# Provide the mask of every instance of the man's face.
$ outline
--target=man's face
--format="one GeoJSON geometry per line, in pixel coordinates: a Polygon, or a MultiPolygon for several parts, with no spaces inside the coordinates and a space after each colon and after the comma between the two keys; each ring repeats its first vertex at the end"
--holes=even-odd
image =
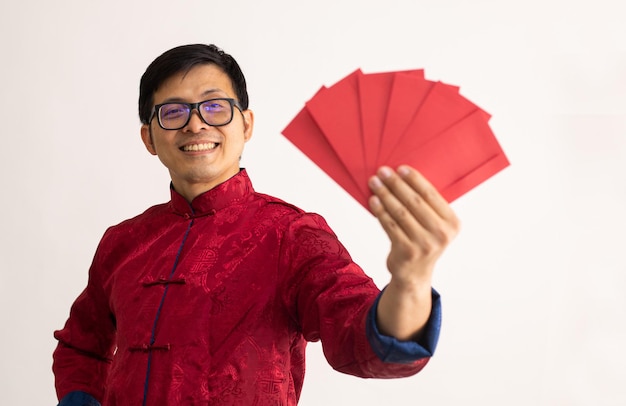
{"type": "MultiPolygon", "coordinates": [[[[141,129],[142,140],[150,153],[157,156],[168,169],[175,189],[190,201],[195,197],[234,176],[239,170],[239,159],[243,151],[244,145],[251,137],[253,125],[253,113],[248,109],[241,114],[235,107],[232,121],[225,126],[215,127],[209,126],[201,119],[196,110],[192,111],[189,123],[180,130],[163,130],[155,118],[147,125],[143,125],[141,129]]],[[[216,65],[206,64],[193,67],[189,72],[177,74],[167,79],[157,90],[154,95],[154,105],[170,102],[182,102],[193,103],[213,98],[236,98],[230,78],[216,65]]]]}

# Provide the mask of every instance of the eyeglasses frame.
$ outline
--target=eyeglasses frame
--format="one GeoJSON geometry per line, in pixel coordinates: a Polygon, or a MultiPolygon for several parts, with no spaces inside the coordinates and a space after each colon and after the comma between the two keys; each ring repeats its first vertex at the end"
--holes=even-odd
{"type": "Polygon", "coordinates": [[[196,110],[201,120],[206,124],[213,127],[221,127],[230,124],[234,116],[234,106],[243,114],[243,109],[237,100],[230,98],[212,98],[206,100],[194,103],[178,102],[170,102],[154,105],[153,112],[149,122],[151,122],[156,117],[160,127],[165,130],[179,130],[187,126],[192,116],[193,111],[196,110]],[[231,112],[231,118],[225,123],[217,125],[211,124],[206,121],[200,111],[199,106],[203,104],[215,100],[222,100],[226,101],[230,104],[231,112]],[[160,108],[169,104],[179,104],[189,106],[189,114],[185,124],[177,128],[165,128],[162,123],[159,113],[160,108]]]}

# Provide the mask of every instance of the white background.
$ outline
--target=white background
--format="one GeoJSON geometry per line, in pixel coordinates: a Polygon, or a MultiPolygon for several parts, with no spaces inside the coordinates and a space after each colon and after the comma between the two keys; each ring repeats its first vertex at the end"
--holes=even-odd
{"type": "Polygon", "coordinates": [[[427,78],[461,86],[461,93],[494,115],[490,123],[512,165],[452,204],[463,222],[463,230],[441,260],[434,281],[444,300],[444,324],[437,353],[425,370],[415,377],[391,381],[363,380],[335,373],[324,361],[319,344],[309,345],[308,369],[301,405],[411,405],[626,405],[626,269],[623,258],[626,196],[626,28],[621,0],[512,2],[489,0],[370,1],[350,0],[217,2],[201,1],[3,1],[0,7],[0,160],[2,179],[0,259],[0,404],[55,405],[51,367],[52,331],[62,327],[72,302],[84,286],[91,257],[105,228],[168,199],[168,173],[141,145],[136,107],[139,79],[148,64],[167,48],[186,43],[215,43],[236,57],[247,76],[252,108],[256,113],[256,131],[242,158],[258,191],[269,193],[325,216],[355,258],[382,287],[388,279],[384,263],[389,244],[377,222],[279,133],[322,84],[330,85],[358,67],[365,72],[425,68],[427,78]]]}

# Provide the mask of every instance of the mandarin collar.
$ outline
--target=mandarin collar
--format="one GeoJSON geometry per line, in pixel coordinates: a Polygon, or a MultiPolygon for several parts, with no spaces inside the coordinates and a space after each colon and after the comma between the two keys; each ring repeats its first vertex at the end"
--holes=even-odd
{"type": "Polygon", "coordinates": [[[241,168],[237,174],[217,186],[198,196],[190,203],[170,185],[171,200],[170,205],[173,212],[186,218],[192,218],[205,216],[214,214],[218,211],[229,206],[240,203],[248,198],[254,191],[253,187],[245,169],[241,168]]]}

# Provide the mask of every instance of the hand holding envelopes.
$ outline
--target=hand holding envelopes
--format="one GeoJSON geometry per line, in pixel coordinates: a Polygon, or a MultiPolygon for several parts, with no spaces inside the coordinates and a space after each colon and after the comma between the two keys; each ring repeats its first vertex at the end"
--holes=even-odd
{"type": "Polygon", "coordinates": [[[423,70],[415,70],[366,74],[356,70],[330,87],[322,87],[281,133],[369,211],[367,200],[370,195],[368,180],[383,164],[394,168],[403,164],[410,165],[422,173],[450,203],[510,164],[488,124],[490,115],[461,95],[458,87],[425,79],[423,70]]]}

